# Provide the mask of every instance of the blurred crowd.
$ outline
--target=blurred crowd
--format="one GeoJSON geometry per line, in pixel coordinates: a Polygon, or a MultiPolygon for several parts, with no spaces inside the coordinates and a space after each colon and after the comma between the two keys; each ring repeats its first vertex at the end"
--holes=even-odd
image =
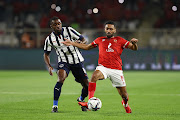
{"type": "Polygon", "coordinates": [[[159,2],[159,6],[160,6],[163,12],[162,16],[159,16],[159,19],[155,22],[154,27],[157,28],[173,28],[180,27],[180,14],[179,10],[180,6],[180,1],[178,0],[161,0],[161,2],[159,2]],[[175,7],[174,10],[178,9],[176,10],[178,11],[173,11],[173,6],[175,7]],[[164,4],[161,4],[162,3],[164,4]]]}
{"type": "MultiPolygon", "coordinates": [[[[4,23],[6,27],[10,28],[15,27],[22,27],[20,26],[31,28],[35,27],[48,28],[49,26],[49,20],[52,16],[56,16],[60,17],[65,25],[73,25],[82,28],[103,28],[103,23],[107,20],[113,20],[118,22],[121,28],[128,28],[126,29],[136,28],[141,22],[144,12],[143,14],[145,8],[148,8],[148,4],[150,3],[150,0],[125,0],[123,4],[121,4],[117,1],[123,1],[123,0],[14,0],[0,0],[0,24],[4,23]],[[98,13],[87,13],[87,9],[92,9],[94,8],[98,8],[98,13]],[[57,12],[56,10],[51,8],[52,3],[57,5],[55,6],[60,6],[60,11],[57,12]]],[[[176,2],[178,0],[151,0],[158,4],[161,8],[163,12],[163,16],[159,16],[159,18],[153,27],[159,28],[180,26],[180,16],[179,12],[172,11],[172,7],[176,2]]],[[[150,10],[154,8],[150,8],[150,10]]],[[[180,4],[179,6],[176,7],[180,7],[180,4]]]]}
{"type": "MultiPolygon", "coordinates": [[[[159,4],[159,6],[162,10],[162,15],[154,23],[153,28],[173,28],[180,27],[180,12],[178,11],[176,12],[172,11],[172,5],[177,4],[177,0],[0,0],[0,35],[4,32],[3,30],[7,28],[15,28],[16,37],[21,40],[21,48],[28,47],[33,48],[36,46],[35,41],[33,42],[34,37],[29,35],[22,30],[28,28],[49,28],[49,22],[50,18],[54,16],[58,16],[62,21],[64,26],[71,26],[76,29],[81,28],[89,29],[90,28],[103,28],[104,22],[110,20],[116,21],[118,28],[126,29],[131,30],[135,30],[142,24],[145,11],[153,9],[154,8],[148,8],[148,5],[153,2],[156,4],[159,4]],[[60,11],[55,11],[57,10],[51,8],[52,3],[56,5],[56,6],[60,6],[60,11]],[[88,9],[92,10],[95,8],[99,9],[97,13],[87,13],[88,9]],[[125,2],[123,4],[119,3],[123,1],[125,2]],[[24,44],[28,41],[27,47],[26,44],[24,44]]],[[[0,37],[0,45],[1,43],[1,36],[0,37]]],[[[177,7],[180,7],[179,3],[177,7]]]]}
{"type": "Polygon", "coordinates": [[[5,23],[7,28],[16,27],[26,27],[31,28],[35,27],[48,28],[49,26],[49,20],[52,16],[56,16],[60,17],[64,24],[67,25],[73,25],[82,28],[101,28],[103,27],[103,23],[107,20],[111,20],[118,21],[118,23],[124,23],[120,26],[126,28],[132,27],[136,27],[140,21],[143,14],[142,14],[146,4],[145,0],[127,0],[122,4],[119,3],[118,0],[14,0],[1,0],[0,3],[0,10],[5,12],[0,12],[0,20],[1,24],[5,23]],[[93,9],[94,8],[98,8],[99,13],[87,13],[88,8],[89,9],[93,9]],[[54,9],[50,8],[52,4],[56,4],[56,6],[60,6],[60,11],[58,12],[54,9]]]}

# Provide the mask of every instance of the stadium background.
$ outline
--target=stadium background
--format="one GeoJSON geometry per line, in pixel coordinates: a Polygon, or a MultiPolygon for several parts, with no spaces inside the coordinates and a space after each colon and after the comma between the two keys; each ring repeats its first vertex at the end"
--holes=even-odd
{"type": "MultiPolygon", "coordinates": [[[[25,69],[40,70],[46,69],[43,59],[43,48],[45,37],[52,31],[49,27],[49,19],[53,16],[58,16],[62,21],[64,26],[71,26],[83,34],[90,44],[96,37],[104,35],[103,25],[105,21],[112,20],[116,22],[117,26],[117,35],[121,36],[128,40],[134,37],[139,39],[139,50],[135,52],[128,50],[124,50],[122,57],[124,66],[124,70],[180,70],[180,14],[179,10],[180,4],[179,0],[105,0],[59,0],[15,0],[17,1],[9,0],[0,0],[0,55],[0,69],[25,69]]],[[[82,51],[85,58],[85,66],[87,70],[94,70],[97,64],[98,54],[98,50],[95,49],[90,51],[82,51]]],[[[57,61],[55,53],[51,55],[53,67],[56,67],[56,61],[57,61]]]]}

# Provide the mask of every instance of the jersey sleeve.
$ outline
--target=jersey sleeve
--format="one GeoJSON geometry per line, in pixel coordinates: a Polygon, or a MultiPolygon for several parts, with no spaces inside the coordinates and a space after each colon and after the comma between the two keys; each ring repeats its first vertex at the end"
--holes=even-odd
{"type": "Polygon", "coordinates": [[[49,36],[48,36],[45,41],[44,48],[44,53],[50,54],[48,53],[50,53],[52,49],[52,45],[50,43],[49,36]]]}
{"type": "Polygon", "coordinates": [[[99,43],[99,38],[97,38],[90,44],[94,47],[97,47],[99,43]]]}
{"type": "Polygon", "coordinates": [[[79,40],[82,40],[83,38],[83,36],[81,34],[71,27],[68,27],[69,30],[72,38],[79,40]]]}
{"type": "Polygon", "coordinates": [[[130,42],[126,40],[123,38],[121,38],[120,42],[121,40],[121,46],[123,49],[128,47],[128,46],[130,42]]]}

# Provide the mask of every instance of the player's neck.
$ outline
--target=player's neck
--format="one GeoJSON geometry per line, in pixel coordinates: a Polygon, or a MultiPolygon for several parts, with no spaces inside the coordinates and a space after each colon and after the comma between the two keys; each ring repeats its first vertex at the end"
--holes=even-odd
{"type": "Polygon", "coordinates": [[[61,31],[52,31],[56,34],[54,35],[60,35],[61,33],[61,31]]]}
{"type": "Polygon", "coordinates": [[[109,39],[114,38],[114,36],[105,36],[109,39]]]}

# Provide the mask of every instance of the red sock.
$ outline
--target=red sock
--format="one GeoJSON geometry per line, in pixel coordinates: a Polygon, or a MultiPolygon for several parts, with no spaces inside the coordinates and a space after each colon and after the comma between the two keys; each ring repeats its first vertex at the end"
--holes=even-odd
{"type": "Polygon", "coordinates": [[[88,91],[89,99],[93,97],[94,97],[94,95],[96,88],[96,83],[90,82],[89,81],[88,91]]]}

